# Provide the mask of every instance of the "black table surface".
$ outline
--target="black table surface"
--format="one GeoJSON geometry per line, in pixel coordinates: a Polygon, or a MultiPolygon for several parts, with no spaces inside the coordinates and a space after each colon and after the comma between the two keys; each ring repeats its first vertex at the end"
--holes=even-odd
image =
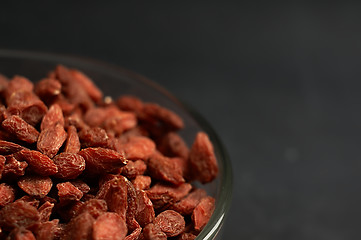
{"type": "Polygon", "coordinates": [[[279,3],[272,1],[245,3],[238,1],[211,2],[193,1],[176,3],[172,1],[153,2],[121,1],[8,1],[0,3],[0,48],[31,50],[69,54],[98,59],[134,70],[159,83],[200,112],[212,125],[226,146],[232,161],[234,174],[234,195],[232,207],[224,227],[223,239],[361,239],[361,192],[359,187],[361,180],[360,142],[361,130],[361,30],[361,5],[355,2],[313,3],[297,2],[279,3]]]}

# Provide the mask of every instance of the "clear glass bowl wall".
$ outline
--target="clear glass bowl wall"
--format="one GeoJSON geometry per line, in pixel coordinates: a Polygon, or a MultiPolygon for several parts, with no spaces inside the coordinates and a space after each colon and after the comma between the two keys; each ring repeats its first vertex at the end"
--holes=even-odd
{"type": "Polygon", "coordinates": [[[185,129],[180,131],[180,135],[191,145],[196,133],[201,130],[207,132],[214,145],[215,151],[220,169],[218,178],[213,182],[203,186],[199,186],[206,189],[210,195],[216,198],[216,208],[208,224],[198,236],[197,239],[220,239],[222,226],[231,203],[232,185],[232,171],[230,161],[224,147],[214,131],[207,122],[195,111],[190,107],[183,104],[162,87],[142,76],[131,71],[93,60],[76,57],[43,53],[8,50],[0,49],[0,73],[10,77],[16,74],[25,76],[33,81],[37,81],[41,79],[58,64],[62,64],[68,67],[79,69],[89,76],[103,92],[105,96],[110,96],[115,99],[119,96],[125,94],[130,94],[138,96],[145,101],[154,102],[171,109],[182,117],[185,123],[185,129]]]}

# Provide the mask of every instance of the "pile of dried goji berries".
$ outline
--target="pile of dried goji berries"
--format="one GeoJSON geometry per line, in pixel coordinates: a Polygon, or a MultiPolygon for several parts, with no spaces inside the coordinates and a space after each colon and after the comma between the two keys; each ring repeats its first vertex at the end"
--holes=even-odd
{"type": "Polygon", "coordinates": [[[122,96],[115,101],[105,97],[89,78],[79,71],[59,65],[42,80],[34,84],[24,77],[16,76],[10,80],[0,74],[0,239],[103,239],[194,239],[207,223],[215,207],[215,200],[204,191],[193,186],[189,183],[195,180],[205,183],[212,181],[218,173],[218,168],[212,145],[205,132],[199,132],[195,137],[193,145],[189,148],[177,132],[184,125],[182,119],[172,111],[153,103],[146,103],[133,96],[122,96]]]}

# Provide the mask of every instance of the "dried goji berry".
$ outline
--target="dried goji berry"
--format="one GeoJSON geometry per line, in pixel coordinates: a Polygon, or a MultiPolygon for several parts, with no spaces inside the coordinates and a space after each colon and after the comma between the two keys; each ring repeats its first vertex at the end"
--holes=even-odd
{"type": "Polygon", "coordinates": [[[56,66],[53,72],[52,72],[47,76],[50,78],[55,78],[59,80],[62,84],[67,84],[69,82],[73,81],[73,78],[68,68],[60,64],[56,66]]]}
{"type": "Polygon", "coordinates": [[[127,204],[127,195],[128,189],[126,181],[127,181],[124,177],[120,176],[115,178],[104,183],[97,194],[97,198],[102,199],[104,199],[107,203],[108,208],[110,211],[118,213],[122,218],[126,219],[127,204]]]}
{"type": "Polygon", "coordinates": [[[53,104],[49,109],[48,111],[44,116],[41,123],[40,127],[41,131],[45,130],[46,129],[55,127],[55,125],[59,123],[62,126],[64,126],[64,118],[63,113],[61,107],[57,104],[53,104]]]}
{"type": "Polygon", "coordinates": [[[161,155],[162,154],[154,154],[149,160],[147,165],[150,176],[156,179],[171,183],[177,185],[182,184],[180,183],[186,182],[185,181],[182,175],[182,169],[176,167],[176,162],[171,159],[161,155]]]}
{"type": "Polygon", "coordinates": [[[90,187],[86,183],[79,179],[75,179],[77,180],[70,181],[73,185],[83,192],[84,194],[89,192],[90,191],[90,187]]]}
{"type": "Polygon", "coordinates": [[[2,140],[0,140],[0,154],[5,155],[11,154],[19,151],[23,149],[24,147],[14,143],[2,140]]]}
{"type": "Polygon", "coordinates": [[[101,177],[100,177],[98,182],[99,190],[97,195],[103,191],[101,191],[102,189],[104,184],[108,182],[108,184],[110,187],[109,183],[111,180],[115,180],[121,178],[119,177],[123,178],[121,175],[120,177],[118,173],[114,174],[112,173],[108,173],[106,174],[101,175],[101,177]]]}
{"type": "Polygon", "coordinates": [[[103,126],[106,131],[112,133],[117,136],[118,136],[123,133],[123,132],[133,128],[137,125],[137,120],[135,114],[131,112],[122,112],[118,111],[116,115],[105,119],[103,123],[103,126]]]}
{"type": "Polygon", "coordinates": [[[141,125],[137,125],[137,126],[123,133],[120,137],[123,137],[128,138],[132,136],[139,136],[148,137],[149,139],[150,135],[150,134],[148,130],[142,126],[141,125]]]}
{"type": "Polygon", "coordinates": [[[33,207],[38,208],[40,203],[40,200],[37,199],[33,196],[25,195],[20,198],[15,201],[23,201],[31,205],[31,206],[35,206],[33,207]]]}
{"type": "Polygon", "coordinates": [[[80,145],[80,141],[78,136],[77,131],[75,127],[71,125],[71,126],[68,127],[67,134],[68,136],[65,144],[64,151],[64,152],[71,153],[77,153],[79,152],[81,147],[80,145]]]}
{"type": "Polygon", "coordinates": [[[47,111],[47,107],[33,92],[25,91],[15,91],[11,95],[7,100],[8,107],[7,110],[10,115],[20,115],[20,117],[33,126],[36,126],[40,121],[47,111]]]}
{"type": "Polygon", "coordinates": [[[53,197],[48,196],[46,196],[40,199],[42,202],[43,203],[45,203],[47,201],[51,203],[57,204],[55,203],[59,202],[54,198],[52,198],[55,197],[55,195],[51,193],[49,194],[52,195],[53,197]]]}
{"type": "Polygon", "coordinates": [[[19,161],[12,155],[7,155],[5,164],[4,169],[2,173],[2,178],[6,178],[11,179],[16,178],[25,174],[25,170],[28,166],[28,163],[24,161],[19,161]]]}
{"type": "Polygon", "coordinates": [[[130,219],[132,220],[126,221],[128,229],[128,233],[135,231],[137,231],[138,228],[142,229],[141,228],[141,227],[137,221],[136,222],[135,218],[130,219]]]}
{"type": "Polygon", "coordinates": [[[51,189],[53,184],[51,179],[49,177],[43,176],[29,175],[21,178],[17,183],[20,188],[25,192],[30,195],[33,196],[43,197],[49,193],[51,189]]]}
{"type": "Polygon", "coordinates": [[[189,168],[189,159],[185,159],[181,157],[172,157],[171,160],[175,166],[176,169],[180,169],[178,171],[182,176],[185,180],[192,180],[192,177],[191,172],[189,168]]]}
{"type": "Polygon", "coordinates": [[[83,73],[75,69],[71,69],[70,72],[70,73],[73,77],[73,81],[74,80],[80,84],[80,85],[87,93],[93,101],[98,103],[102,100],[103,96],[102,92],[97,87],[92,81],[90,78],[89,78],[83,73]]]}
{"type": "Polygon", "coordinates": [[[83,195],[82,191],[81,191],[69,182],[63,182],[65,183],[61,183],[57,184],[58,194],[60,202],[61,201],[66,201],[79,200],[81,199],[83,195]]]}
{"type": "MultiPolygon", "coordinates": [[[[1,98],[0,101],[0,122],[1,122],[8,117],[8,112],[7,114],[6,108],[2,103],[1,98]]],[[[0,92],[0,98],[1,96],[1,91],[0,92]]],[[[0,88],[1,89],[1,85],[0,88]]]]}
{"type": "Polygon", "coordinates": [[[62,94],[60,94],[55,96],[53,101],[50,103],[54,104],[58,104],[61,108],[63,112],[64,116],[66,116],[72,113],[76,107],[76,105],[72,103],[70,103],[66,97],[62,94]]]}
{"type": "Polygon", "coordinates": [[[208,196],[207,195],[206,191],[202,189],[197,189],[190,193],[184,198],[170,207],[170,209],[174,210],[183,215],[191,215],[194,209],[204,197],[208,196]]]}
{"type": "Polygon", "coordinates": [[[82,114],[78,112],[72,112],[70,115],[65,118],[65,126],[69,127],[70,126],[74,126],[77,130],[87,129],[89,126],[83,121],[82,114]]]}
{"type": "Polygon", "coordinates": [[[3,207],[9,203],[13,202],[15,198],[15,193],[14,189],[10,186],[4,183],[3,183],[1,184],[0,185],[0,207],[3,207]]]}
{"type": "Polygon", "coordinates": [[[18,91],[33,91],[34,85],[30,80],[23,76],[17,75],[16,75],[8,82],[6,90],[6,96],[9,97],[15,92],[18,91]]]}
{"type": "Polygon", "coordinates": [[[54,176],[55,177],[63,179],[74,179],[80,175],[84,170],[85,168],[85,161],[83,157],[77,154],[64,152],[55,156],[53,159],[54,162],[57,167],[58,171],[54,176]]]}
{"type": "Polygon", "coordinates": [[[55,74],[57,79],[62,83],[62,93],[66,96],[70,103],[74,104],[82,108],[87,109],[91,108],[93,105],[93,103],[86,91],[82,86],[74,77],[71,73],[66,67],[59,65],[58,65],[55,70],[55,74]]]}
{"type": "Polygon", "coordinates": [[[188,147],[185,142],[180,136],[180,135],[175,132],[168,132],[160,141],[160,142],[157,147],[159,151],[163,153],[165,156],[172,157],[181,157],[185,159],[188,159],[189,151],[188,147]]]}
{"type": "Polygon", "coordinates": [[[58,123],[53,127],[45,129],[40,133],[37,144],[37,148],[38,150],[46,155],[51,158],[55,156],[65,141],[67,137],[67,133],[65,132],[64,127],[60,124],[58,123]]]}
{"type": "Polygon", "coordinates": [[[8,239],[21,240],[36,240],[36,239],[32,232],[24,228],[15,228],[14,230],[10,232],[9,237],[8,239]]]}
{"type": "Polygon", "coordinates": [[[126,221],[129,227],[133,223],[138,210],[139,201],[137,193],[132,183],[126,178],[124,178],[127,186],[127,206],[126,217],[126,221]]]}
{"type": "Polygon", "coordinates": [[[89,173],[96,174],[100,174],[112,171],[113,170],[123,166],[127,163],[127,159],[121,154],[115,151],[110,149],[100,148],[85,148],[79,152],[79,156],[80,155],[85,159],[86,163],[86,171],[89,173]]]}
{"type": "Polygon", "coordinates": [[[0,227],[6,230],[11,230],[14,228],[24,227],[25,228],[29,227],[35,224],[39,221],[40,217],[40,216],[36,208],[28,203],[23,201],[15,201],[15,202],[7,204],[7,205],[3,207],[0,211],[0,227]]]}
{"type": "Polygon", "coordinates": [[[114,240],[123,240],[126,235],[127,235],[127,226],[124,219],[116,213],[110,212],[103,214],[96,219],[93,225],[93,239],[96,240],[107,240],[105,239],[114,240]]]}
{"type": "Polygon", "coordinates": [[[123,239],[126,240],[140,240],[139,237],[141,233],[142,229],[139,225],[138,223],[138,226],[129,234],[123,239]]]}
{"type": "Polygon", "coordinates": [[[55,210],[58,215],[63,222],[67,222],[71,221],[74,217],[79,215],[78,213],[83,206],[84,204],[84,202],[75,200],[69,200],[64,201],[60,201],[55,207],[56,207],[55,210]]]}
{"type": "Polygon", "coordinates": [[[126,176],[127,178],[132,179],[139,175],[141,175],[146,171],[147,165],[142,160],[139,160],[135,161],[128,161],[127,165],[123,167],[122,168],[122,175],[126,176]]]}
{"type": "Polygon", "coordinates": [[[141,226],[143,227],[152,222],[155,217],[155,214],[152,202],[151,201],[147,195],[143,190],[138,190],[140,191],[137,191],[139,203],[138,207],[138,211],[136,217],[136,219],[141,226]]]}
{"type": "Polygon", "coordinates": [[[143,107],[143,102],[138,98],[134,96],[126,95],[128,96],[122,96],[118,98],[117,103],[118,107],[123,110],[126,111],[134,111],[132,112],[138,113],[142,111],[143,107]]]}
{"type": "Polygon", "coordinates": [[[167,239],[167,235],[163,232],[162,231],[158,225],[151,223],[144,227],[144,228],[142,233],[144,237],[145,240],[165,240],[167,239]]]}
{"type": "Polygon", "coordinates": [[[106,111],[104,108],[100,108],[96,107],[94,108],[92,108],[87,111],[84,116],[84,122],[87,124],[91,127],[100,127],[108,116],[107,115],[106,111]]]}
{"type": "Polygon", "coordinates": [[[186,233],[198,234],[200,232],[195,231],[194,228],[193,223],[191,221],[187,221],[190,219],[187,219],[184,231],[186,233]]]}
{"type": "Polygon", "coordinates": [[[42,176],[46,176],[53,175],[58,172],[57,167],[53,161],[47,156],[37,151],[31,150],[21,150],[20,153],[22,157],[29,165],[32,171],[42,176]]]}
{"type": "MultiPolygon", "coordinates": [[[[55,229],[54,238],[55,240],[59,239],[64,240],[62,239],[66,239],[66,233],[65,235],[67,228],[66,230],[67,224],[63,223],[58,223],[58,225],[55,229]]],[[[58,220],[57,218],[56,220],[58,220]]]]}
{"type": "Polygon", "coordinates": [[[166,125],[167,128],[171,129],[175,129],[175,130],[183,128],[184,126],[183,120],[177,114],[170,110],[160,106],[158,104],[152,103],[147,103],[143,105],[142,113],[143,113],[146,119],[151,118],[158,120],[162,124],[166,125]]]}
{"type": "Polygon", "coordinates": [[[17,141],[16,136],[15,136],[1,128],[0,129],[0,140],[11,141],[17,141]]]}
{"type": "Polygon", "coordinates": [[[61,93],[61,84],[58,80],[51,78],[46,78],[41,80],[35,84],[35,88],[34,90],[35,92],[43,101],[58,95],[61,93]]]}
{"type": "Polygon", "coordinates": [[[115,146],[116,150],[119,152],[125,152],[127,159],[134,160],[140,160],[138,159],[146,160],[154,153],[155,149],[155,143],[149,138],[141,136],[132,136],[128,138],[126,143],[123,143],[119,141],[115,146]]]}
{"type": "Polygon", "coordinates": [[[103,147],[107,148],[109,145],[109,138],[105,130],[101,128],[97,127],[93,127],[95,128],[90,128],[81,130],[78,134],[81,144],[83,148],[90,147],[103,147]]]}
{"type": "Polygon", "coordinates": [[[132,180],[133,186],[134,186],[136,190],[145,190],[149,188],[151,184],[151,177],[142,175],[138,175],[132,180]]]}
{"type": "Polygon", "coordinates": [[[183,233],[176,239],[179,240],[194,240],[196,239],[196,235],[195,235],[191,233],[183,233]]]}
{"type": "Polygon", "coordinates": [[[170,185],[159,183],[157,183],[148,190],[146,192],[148,196],[151,200],[155,209],[158,209],[163,207],[171,203],[174,203],[178,201],[188,194],[192,187],[189,183],[184,183],[178,186],[170,185]]]}
{"type": "Polygon", "coordinates": [[[91,239],[93,227],[94,219],[88,212],[83,212],[85,213],[80,214],[72,219],[67,225],[67,226],[65,230],[65,236],[61,239],[68,240],[78,240],[91,239]]]}
{"type": "Polygon", "coordinates": [[[107,212],[108,209],[106,201],[102,199],[91,199],[87,201],[79,208],[78,214],[85,212],[89,212],[93,217],[95,219],[96,219],[101,215],[106,212],[107,212]]]}
{"type": "Polygon", "coordinates": [[[124,131],[124,129],[122,125],[121,119],[117,118],[109,118],[104,121],[104,128],[108,134],[115,136],[117,136],[121,135],[124,131]]]}
{"type": "Polygon", "coordinates": [[[196,136],[195,140],[191,148],[189,156],[189,161],[191,168],[193,177],[200,181],[200,182],[205,183],[212,181],[216,177],[218,173],[218,166],[214,151],[213,146],[206,133],[200,131],[196,136]]]}
{"type": "Polygon", "coordinates": [[[2,126],[5,130],[14,135],[20,140],[32,144],[30,143],[34,143],[38,140],[39,134],[39,133],[34,127],[18,116],[17,115],[13,115],[2,122],[2,126]]]}
{"type": "Polygon", "coordinates": [[[44,222],[49,221],[50,217],[51,213],[52,215],[53,206],[54,208],[54,203],[51,203],[47,201],[41,205],[38,209],[40,216],[40,222],[44,222]]]}
{"type": "Polygon", "coordinates": [[[166,210],[157,215],[154,220],[153,223],[159,226],[162,231],[168,236],[166,237],[173,237],[178,235],[183,232],[183,231],[185,227],[185,222],[183,216],[176,212],[177,211],[170,210],[166,210]]]}
{"type": "Polygon", "coordinates": [[[131,112],[125,112],[121,111],[114,106],[107,106],[109,107],[97,108],[93,108],[87,111],[84,117],[85,122],[92,127],[102,127],[110,133],[117,135],[121,134],[122,132],[130,129],[136,126],[137,120],[135,114],[131,112]]]}
{"type": "Polygon", "coordinates": [[[204,198],[203,198],[197,206],[193,211],[191,218],[194,225],[194,229],[198,231],[201,231],[208,222],[213,213],[215,206],[215,199],[209,196],[204,198]]]}
{"type": "Polygon", "coordinates": [[[57,219],[55,219],[51,221],[41,222],[37,224],[35,229],[34,232],[35,235],[37,240],[49,240],[58,239],[59,235],[61,230],[59,224],[59,220],[57,219]]]}
{"type": "Polygon", "coordinates": [[[2,176],[5,166],[6,158],[4,156],[0,155],[0,178],[1,180],[2,176]]]}

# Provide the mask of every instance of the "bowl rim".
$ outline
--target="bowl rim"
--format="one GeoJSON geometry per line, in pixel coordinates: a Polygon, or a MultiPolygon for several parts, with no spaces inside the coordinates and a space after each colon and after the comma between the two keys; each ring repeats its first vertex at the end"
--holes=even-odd
{"type": "Polygon", "coordinates": [[[222,158],[222,165],[220,169],[220,188],[217,193],[218,197],[215,209],[208,223],[198,235],[196,239],[213,239],[219,232],[224,222],[231,205],[233,188],[233,176],[231,162],[225,147],[209,122],[190,105],[180,100],[162,86],[148,78],[142,75],[125,68],[101,60],[97,60],[90,57],[82,57],[77,55],[54,53],[36,51],[5,49],[0,48],[0,58],[14,58],[30,60],[47,61],[52,61],[60,63],[65,62],[79,66],[94,66],[103,71],[115,71],[141,82],[152,87],[166,96],[189,114],[201,127],[209,136],[215,148],[217,148],[219,156],[217,156],[222,158]]]}

